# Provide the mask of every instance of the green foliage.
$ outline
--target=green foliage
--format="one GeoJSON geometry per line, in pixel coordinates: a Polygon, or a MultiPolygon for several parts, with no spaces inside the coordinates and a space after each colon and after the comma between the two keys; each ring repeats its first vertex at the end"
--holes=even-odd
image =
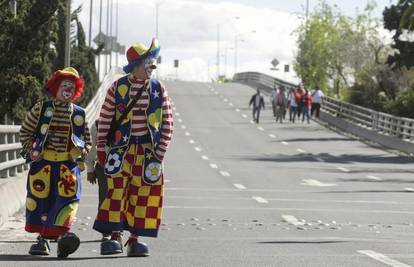
{"type": "MultiPolygon", "coordinates": [[[[6,114],[9,121],[14,120],[17,124],[21,121],[29,108],[38,100],[47,97],[47,92],[42,88],[53,71],[64,68],[64,61],[66,6],[67,0],[25,0],[17,1],[18,7],[16,16],[14,16],[7,0],[0,0],[0,108],[0,122],[5,123],[4,118],[6,114]]],[[[72,20],[76,22],[77,30],[76,39],[72,41],[71,55],[73,65],[85,79],[86,83],[85,94],[80,100],[78,104],[85,106],[94,94],[98,86],[98,80],[94,64],[97,51],[86,46],[85,41],[85,36],[82,26],[78,20],[79,8],[73,15],[72,20]]]]}

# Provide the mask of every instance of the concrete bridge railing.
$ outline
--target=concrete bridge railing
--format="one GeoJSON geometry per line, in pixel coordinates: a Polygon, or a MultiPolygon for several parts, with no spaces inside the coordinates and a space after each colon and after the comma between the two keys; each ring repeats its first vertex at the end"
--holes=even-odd
{"type": "MultiPolygon", "coordinates": [[[[334,126],[342,130],[388,147],[394,149],[414,155],[414,120],[407,118],[394,116],[390,114],[380,112],[345,102],[329,97],[324,97],[322,107],[321,120],[325,121],[334,126]]],[[[232,81],[259,88],[269,93],[275,87],[283,86],[288,89],[294,88],[296,85],[270,76],[265,74],[254,72],[246,72],[242,73],[237,73],[234,77],[232,81]]]]}

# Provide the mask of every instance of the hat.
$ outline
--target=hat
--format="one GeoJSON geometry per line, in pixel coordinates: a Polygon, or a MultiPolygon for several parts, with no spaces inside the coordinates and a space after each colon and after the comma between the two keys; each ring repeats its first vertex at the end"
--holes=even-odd
{"type": "Polygon", "coordinates": [[[153,38],[151,44],[149,48],[144,45],[145,44],[139,43],[133,44],[127,51],[126,56],[128,61],[128,65],[124,66],[123,70],[127,73],[131,73],[134,67],[138,66],[144,59],[149,58],[157,58],[159,54],[160,50],[159,41],[155,38],[153,38]]]}
{"type": "Polygon", "coordinates": [[[46,90],[54,97],[56,97],[57,92],[60,85],[63,80],[69,80],[75,83],[75,92],[72,97],[72,100],[76,100],[82,95],[84,88],[84,80],[80,77],[78,72],[75,68],[71,67],[67,67],[62,70],[59,70],[53,73],[51,78],[47,81],[46,86],[46,90]]]}

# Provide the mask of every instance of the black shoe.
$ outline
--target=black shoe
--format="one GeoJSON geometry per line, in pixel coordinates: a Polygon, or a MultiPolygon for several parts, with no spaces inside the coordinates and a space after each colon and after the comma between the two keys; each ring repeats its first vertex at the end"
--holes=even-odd
{"type": "Polygon", "coordinates": [[[138,242],[136,238],[130,238],[127,242],[128,247],[127,250],[127,256],[130,257],[146,257],[150,255],[149,253],[148,246],[144,243],[142,243],[138,242]]]}
{"type": "Polygon", "coordinates": [[[32,245],[29,251],[29,254],[32,255],[40,255],[45,256],[50,255],[50,246],[48,240],[38,237],[38,241],[37,243],[32,245]]]}
{"type": "Polygon", "coordinates": [[[120,233],[113,233],[110,240],[106,240],[102,242],[101,243],[101,255],[108,255],[119,254],[123,252],[122,243],[122,234],[120,233]]]}
{"type": "Polygon", "coordinates": [[[64,234],[58,239],[57,250],[57,254],[58,258],[65,258],[69,255],[73,253],[79,248],[80,244],[80,239],[73,233],[69,233],[69,232],[64,234]]]}

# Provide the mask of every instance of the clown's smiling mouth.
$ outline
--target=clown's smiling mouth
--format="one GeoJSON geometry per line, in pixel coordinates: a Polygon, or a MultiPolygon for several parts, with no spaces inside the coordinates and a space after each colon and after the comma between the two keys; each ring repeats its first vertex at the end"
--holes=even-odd
{"type": "Polygon", "coordinates": [[[63,93],[62,91],[62,96],[66,99],[68,99],[72,97],[72,92],[68,91],[64,91],[63,93]]]}

